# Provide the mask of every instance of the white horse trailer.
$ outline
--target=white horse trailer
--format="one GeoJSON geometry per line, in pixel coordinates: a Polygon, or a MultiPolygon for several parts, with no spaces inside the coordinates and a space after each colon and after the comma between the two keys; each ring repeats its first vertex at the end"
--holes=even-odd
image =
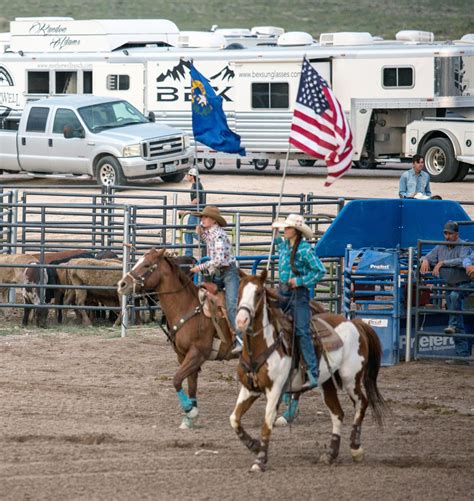
{"type": "MultiPolygon", "coordinates": [[[[241,136],[249,158],[263,162],[267,159],[282,159],[286,156],[291,121],[300,75],[302,59],[305,55],[332,87],[350,121],[354,138],[354,161],[360,165],[372,167],[388,160],[409,158],[418,152],[426,155],[426,167],[433,181],[461,180],[474,162],[474,36],[468,35],[456,42],[434,42],[432,34],[424,32],[399,32],[395,41],[376,40],[368,33],[337,33],[321,35],[319,44],[306,32],[283,33],[280,28],[260,27],[253,30],[217,30],[213,32],[180,32],[173,22],[162,20],[109,20],[77,21],[70,18],[20,18],[11,23],[11,33],[0,38],[0,117],[24,107],[28,100],[74,93],[104,95],[125,98],[145,113],[153,112],[158,120],[192,133],[189,68],[191,60],[198,70],[207,77],[223,100],[229,126],[241,136]]],[[[314,160],[291,147],[289,156],[303,164],[314,164],[314,160]]],[[[210,160],[221,155],[197,144],[198,158],[210,160]]]]}

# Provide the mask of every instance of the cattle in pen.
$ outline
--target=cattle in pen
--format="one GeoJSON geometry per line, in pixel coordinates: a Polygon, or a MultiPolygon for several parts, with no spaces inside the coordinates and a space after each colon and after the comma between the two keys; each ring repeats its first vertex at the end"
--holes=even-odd
{"type": "MultiPolygon", "coordinates": [[[[4,255],[0,256],[0,284],[12,284],[23,285],[28,283],[26,276],[25,278],[26,265],[37,264],[38,260],[32,255],[26,254],[17,254],[13,255],[4,255]]],[[[0,286],[0,302],[5,305],[8,301],[7,293],[9,289],[8,285],[0,286]]]]}
{"type": "MultiPolygon", "coordinates": [[[[75,305],[79,308],[75,311],[79,314],[83,324],[90,326],[92,323],[86,311],[82,307],[93,302],[100,305],[111,307],[118,307],[120,303],[116,288],[116,285],[122,276],[122,261],[115,259],[82,259],[73,259],[67,263],[64,275],[59,275],[68,289],[64,300],[65,304],[75,305]],[[108,287],[106,290],[99,287],[108,287]]],[[[115,323],[117,326],[120,322],[120,315],[115,323]]]]}

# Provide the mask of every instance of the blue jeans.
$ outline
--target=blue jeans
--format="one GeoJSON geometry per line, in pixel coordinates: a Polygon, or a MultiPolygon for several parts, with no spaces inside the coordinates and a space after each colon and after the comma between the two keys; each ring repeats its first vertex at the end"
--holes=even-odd
{"type": "MultiPolygon", "coordinates": [[[[451,310],[463,310],[463,301],[466,296],[469,295],[469,291],[460,290],[458,291],[451,291],[447,294],[446,301],[447,308],[451,310]]],[[[466,357],[471,355],[471,339],[455,338],[454,339],[456,356],[461,356],[466,357]]],[[[454,327],[461,333],[465,333],[464,319],[462,314],[450,314],[448,322],[449,326],[454,327]]],[[[474,280],[457,285],[462,289],[474,289],[474,280]]]]}
{"type": "Polygon", "coordinates": [[[216,271],[211,280],[221,288],[225,289],[226,308],[229,320],[234,330],[235,330],[236,326],[235,322],[236,318],[238,295],[240,280],[236,264],[235,263],[216,271]]]}
{"type": "MultiPolygon", "coordinates": [[[[193,242],[194,240],[198,241],[199,239],[198,235],[193,231],[191,232],[188,228],[184,233],[184,241],[186,245],[185,251],[184,255],[192,257],[193,255],[193,242]]],[[[190,214],[187,225],[193,225],[193,230],[200,222],[199,217],[190,214]]]]}
{"type": "Polygon", "coordinates": [[[287,290],[280,289],[280,306],[285,314],[290,314],[293,318],[296,338],[299,345],[301,354],[308,369],[317,380],[318,376],[318,363],[312,338],[310,330],[311,311],[309,304],[309,289],[300,286],[299,288],[287,290]]]}

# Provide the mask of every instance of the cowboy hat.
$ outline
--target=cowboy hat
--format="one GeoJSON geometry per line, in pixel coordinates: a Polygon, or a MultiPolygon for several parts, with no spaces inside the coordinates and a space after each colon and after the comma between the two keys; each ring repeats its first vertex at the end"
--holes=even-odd
{"type": "Polygon", "coordinates": [[[294,214],[290,214],[283,222],[281,221],[274,222],[272,226],[274,228],[282,228],[280,229],[289,228],[293,228],[301,232],[305,238],[310,239],[314,237],[313,232],[309,226],[305,224],[303,215],[294,214]]]}
{"type": "Polygon", "coordinates": [[[197,212],[193,213],[194,215],[198,217],[202,217],[204,216],[209,217],[216,221],[218,225],[222,227],[227,225],[227,223],[225,219],[221,216],[219,208],[214,206],[206,206],[202,212],[197,212]]]}

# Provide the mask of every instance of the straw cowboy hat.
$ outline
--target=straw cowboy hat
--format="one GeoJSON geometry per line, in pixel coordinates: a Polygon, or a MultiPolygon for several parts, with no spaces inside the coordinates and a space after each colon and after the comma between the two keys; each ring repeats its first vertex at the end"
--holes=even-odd
{"type": "Polygon", "coordinates": [[[288,228],[294,228],[302,233],[305,238],[310,239],[314,237],[313,232],[309,226],[305,224],[303,215],[294,214],[290,214],[283,222],[279,221],[273,223],[272,228],[282,228],[280,229],[288,228]]]}
{"type": "Polygon", "coordinates": [[[218,207],[212,206],[206,206],[202,212],[199,212],[193,213],[195,216],[202,217],[204,216],[212,218],[221,227],[226,226],[227,222],[226,221],[222,216],[218,207]]]}

